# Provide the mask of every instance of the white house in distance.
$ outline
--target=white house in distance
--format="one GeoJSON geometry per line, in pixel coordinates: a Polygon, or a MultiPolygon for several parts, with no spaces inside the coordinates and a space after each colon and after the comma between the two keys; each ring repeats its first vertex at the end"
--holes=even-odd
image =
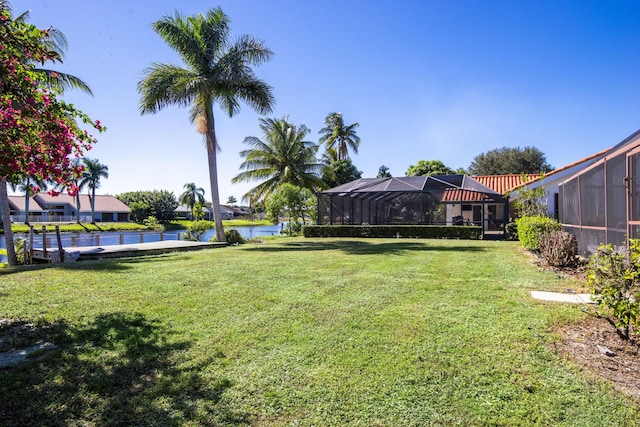
{"type": "MultiPolygon", "coordinates": [[[[250,208],[225,205],[220,205],[222,220],[229,220],[246,216],[251,214],[250,208]]],[[[180,204],[174,211],[177,218],[186,219],[192,219],[192,213],[190,207],[184,204],[180,204]]],[[[213,209],[209,206],[205,206],[203,209],[204,215],[203,219],[208,220],[214,220],[213,209]]]]}
{"type": "MultiPolygon", "coordinates": [[[[31,222],[70,222],[78,220],[78,210],[81,222],[92,222],[91,213],[91,197],[86,194],[80,194],[80,210],[76,204],[76,197],[65,194],[54,196],[44,193],[38,193],[30,198],[27,213],[25,197],[14,195],[9,197],[9,202],[11,218],[14,223],[23,222],[27,219],[31,222]]],[[[130,218],[130,208],[113,196],[105,195],[95,195],[95,204],[94,222],[128,222],[130,218]]]]}

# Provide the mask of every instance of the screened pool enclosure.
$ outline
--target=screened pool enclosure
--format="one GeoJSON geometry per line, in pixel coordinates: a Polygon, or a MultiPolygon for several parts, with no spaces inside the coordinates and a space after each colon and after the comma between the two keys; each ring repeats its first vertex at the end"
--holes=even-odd
{"type": "Polygon", "coordinates": [[[466,175],[439,175],[433,176],[374,178],[361,179],[318,193],[318,224],[325,225],[387,225],[391,224],[400,225],[472,225],[483,226],[484,231],[502,231],[504,223],[508,220],[508,201],[500,194],[483,185],[466,175]]]}
{"type": "Polygon", "coordinates": [[[589,255],[595,252],[600,244],[609,243],[616,245],[627,244],[627,238],[640,238],[640,130],[610,150],[604,158],[578,173],[560,185],[559,193],[560,205],[560,220],[564,229],[577,236],[578,250],[582,255],[589,255]]]}

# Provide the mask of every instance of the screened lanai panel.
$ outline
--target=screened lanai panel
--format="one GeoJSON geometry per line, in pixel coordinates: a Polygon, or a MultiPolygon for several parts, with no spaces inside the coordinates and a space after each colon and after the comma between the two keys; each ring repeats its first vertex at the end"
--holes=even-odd
{"type": "Polygon", "coordinates": [[[337,197],[333,196],[331,199],[331,223],[336,224],[343,224],[345,220],[345,217],[348,218],[348,210],[349,204],[347,199],[343,197],[337,197]]]}
{"type": "Polygon", "coordinates": [[[606,243],[610,243],[614,245],[620,246],[625,244],[626,231],[620,231],[608,229],[607,232],[607,239],[606,243]]]}
{"type": "Polygon", "coordinates": [[[430,176],[428,184],[432,188],[436,186],[435,182],[439,182],[445,188],[454,187],[465,188],[469,188],[473,187],[473,183],[479,186],[479,183],[472,178],[461,174],[455,175],[438,175],[430,176]]]}
{"type": "Polygon", "coordinates": [[[352,213],[352,224],[361,224],[369,221],[363,220],[363,211],[362,206],[363,200],[355,197],[351,197],[352,213]]]}
{"type": "Polygon", "coordinates": [[[598,247],[606,242],[606,231],[602,230],[599,230],[583,228],[581,231],[580,240],[578,243],[578,246],[582,255],[591,254],[596,252],[598,247]]]}
{"type": "Polygon", "coordinates": [[[581,216],[581,224],[584,226],[592,226],[605,227],[605,192],[604,169],[604,162],[590,170],[580,176],[580,194],[581,216]]]}
{"type": "Polygon", "coordinates": [[[318,224],[326,224],[330,223],[331,218],[330,213],[331,208],[330,197],[329,195],[319,194],[317,195],[318,205],[318,224]]]}
{"type": "Polygon", "coordinates": [[[416,191],[423,190],[428,179],[428,177],[420,176],[414,176],[410,177],[395,178],[390,180],[386,191],[416,191]]]}
{"type": "Polygon", "coordinates": [[[630,221],[640,221],[640,153],[637,153],[629,156],[630,178],[630,196],[631,216],[630,221]]]}
{"type": "Polygon", "coordinates": [[[626,190],[625,186],[626,166],[626,155],[623,154],[606,161],[605,165],[606,171],[606,187],[607,225],[608,231],[612,238],[608,238],[608,242],[615,243],[624,241],[624,233],[626,233],[626,190]],[[615,234],[622,234],[622,241],[615,234]]]}
{"type": "Polygon", "coordinates": [[[561,222],[564,224],[580,225],[580,207],[579,200],[580,202],[579,185],[579,176],[569,181],[568,181],[560,187],[561,200],[560,213],[561,222]]]}
{"type": "Polygon", "coordinates": [[[425,213],[428,209],[429,201],[428,193],[416,193],[402,193],[393,199],[391,208],[392,215],[391,224],[416,224],[425,223],[425,213]]]}

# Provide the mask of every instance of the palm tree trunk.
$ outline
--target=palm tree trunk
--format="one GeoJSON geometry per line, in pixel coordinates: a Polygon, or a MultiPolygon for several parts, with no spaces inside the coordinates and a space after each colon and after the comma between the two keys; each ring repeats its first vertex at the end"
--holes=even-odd
{"type": "Polygon", "coordinates": [[[8,263],[13,266],[18,265],[14,244],[13,234],[11,228],[11,222],[7,186],[7,182],[5,178],[0,178],[0,198],[2,215],[2,221],[4,233],[8,263]]]}
{"type": "Polygon", "coordinates": [[[91,202],[91,224],[95,224],[95,185],[92,189],[91,202]]]}
{"type": "Polygon", "coordinates": [[[210,183],[211,187],[212,207],[214,215],[214,219],[216,235],[216,240],[219,242],[226,242],[226,238],[223,227],[222,220],[219,196],[217,169],[217,145],[214,122],[213,111],[211,103],[207,103],[206,108],[206,118],[207,126],[206,141],[209,170],[210,183]]]}
{"type": "Polygon", "coordinates": [[[80,212],[81,207],[80,200],[80,193],[79,190],[76,194],[76,207],[77,219],[77,223],[79,224],[81,223],[80,212]]]}
{"type": "Polygon", "coordinates": [[[28,225],[29,223],[29,211],[30,191],[30,182],[28,178],[27,179],[25,190],[25,218],[24,223],[28,225]]]}

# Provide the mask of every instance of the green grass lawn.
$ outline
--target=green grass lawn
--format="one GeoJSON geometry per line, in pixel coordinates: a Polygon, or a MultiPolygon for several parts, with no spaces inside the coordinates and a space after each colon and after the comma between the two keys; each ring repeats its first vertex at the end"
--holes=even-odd
{"type": "Polygon", "coordinates": [[[39,333],[59,346],[41,359],[0,371],[0,425],[223,425],[442,426],[527,425],[605,426],[638,425],[639,405],[552,353],[553,327],[585,316],[578,306],[536,302],[529,297],[530,290],[563,290],[576,284],[534,267],[513,242],[388,239],[293,239],[187,253],[0,271],[0,318],[25,319],[47,328],[39,333]]]}

